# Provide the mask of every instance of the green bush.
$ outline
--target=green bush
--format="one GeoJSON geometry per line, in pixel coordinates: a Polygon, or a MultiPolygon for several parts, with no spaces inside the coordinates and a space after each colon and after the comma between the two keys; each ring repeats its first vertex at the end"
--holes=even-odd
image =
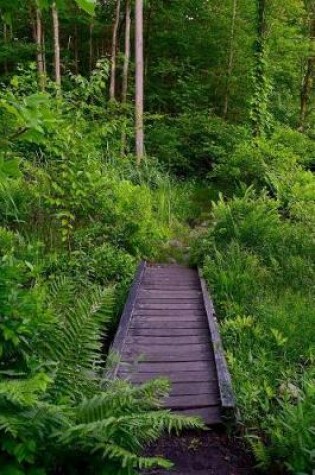
{"type": "Polygon", "coordinates": [[[159,117],[150,124],[147,137],[148,147],[150,154],[158,158],[165,166],[167,170],[184,177],[191,176],[203,177],[211,172],[214,165],[223,157],[228,158],[238,143],[245,139],[248,135],[248,131],[244,127],[228,124],[223,120],[211,114],[202,111],[190,113],[184,113],[174,118],[169,118],[159,117]]]}
{"type": "MultiPolygon", "coordinates": [[[[203,263],[203,271],[212,289],[215,301],[221,320],[221,325],[228,361],[231,369],[241,415],[241,422],[245,424],[255,454],[261,466],[267,470],[274,462],[279,471],[284,464],[292,473],[310,473],[314,466],[314,380],[311,369],[314,364],[314,314],[313,295],[315,277],[313,229],[313,193],[314,179],[310,173],[304,170],[292,154],[284,157],[283,149],[280,154],[274,153],[265,164],[265,184],[269,183],[269,190],[273,189],[273,197],[266,191],[262,191],[263,183],[256,179],[257,191],[252,187],[244,192],[240,187],[237,195],[231,199],[222,198],[213,205],[213,223],[209,230],[195,245],[195,261],[203,263]],[[295,213],[297,209],[303,210],[303,214],[295,213]]],[[[236,183],[240,179],[233,174],[236,183]]],[[[264,152],[264,162],[267,156],[264,152]]]]}
{"type": "Polygon", "coordinates": [[[167,382],[152,382],[141,387],[131,387],[128,383],[104,380],[104,368],[102,354],[103,335],[112,318],[113,290],[94,286],[79,295],[72,281],[64,277],[52,281],[49,286],[41,281],[34,264],[26,260],[29,251],[20,238],[2,229],[0,233],[1,256],[0,291],[1,319],[0,332],[1,367],[0,382],[0,460],[3,473],[51,473],[62,468],[65,473],[81,473],[83,463],[86,473],[134,473],[139,468],[150,468],[154,466],[169,467],[169,463],[158,458],[142,458],[140,452],[143,444],[158,437],[163,430],[178,429],[185,427],[199,427],[200,423],[193,419],[185,420],[166,411],[158,411],[160,398],[165,396],[168,390],[167,382]]]}

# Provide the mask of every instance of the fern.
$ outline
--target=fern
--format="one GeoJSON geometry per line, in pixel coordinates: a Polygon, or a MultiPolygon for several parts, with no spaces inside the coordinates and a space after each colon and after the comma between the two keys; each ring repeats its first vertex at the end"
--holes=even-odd
{"type": "Polygon", "coordinates": [[[37,307],[40,323],[33,333],[26,330],[17,347],[8,347],[5,355],[7,359],[0,372],[0,427],[1,447],[10,464],[17,465],[27,474],[31,465],[51,471],[56,465],[66,473],[80,473],[82,461],[89,459],[91,467],[99,473],[110,474],[134,474],[138,470],[156,467],[169,468],[170,463],[158,457],[148,458],[140,456],[145,444],[158,438],[163,431],[179,431],[184,428],[202,428],[202,423],[198,419],[181,417],[160,409],[162,401],[170,390],[168,380],[151,381],[141,386],[133,386],[125,381],[103,379],[104,363],[102,356],[102,338],[111,318],[114,300],[114,289],[93,288],[89,295],[78,296],[75,287],[69,279],[61,278],[46,286],[49,290],[48,298],[39,302],[47,301],[47,308],[37,307]]]}
{"type": "Polygon", "coordinates": [[[95,289],[88,298],[79,300],[73,308],[63,309],[64,315],[58,321],[42,349],[45,356],[55,365],[54,384],[52,388],[52,392],[56,398],[65,396],[75,400],[83,394],[91,395],[97,386],[103,361],[101,356],[102,340],[104,329],[111,319],[114,299],[113,289],[95,289]]]}
{"type": "Polygon", "coordinates": [[[255,436],[256,437],[253,436],[249,437],[250,442],[253,452],[258,463],[257,466],[262,469],[265,469],[270,466],[270,456],[267,448],[259,437],[255,436]]]}

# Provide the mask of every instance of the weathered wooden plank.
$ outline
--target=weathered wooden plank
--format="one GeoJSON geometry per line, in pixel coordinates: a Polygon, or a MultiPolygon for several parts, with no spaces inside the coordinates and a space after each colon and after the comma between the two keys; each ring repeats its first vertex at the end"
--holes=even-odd
{"type": "Polygon", "coordinates": [[[191,284],[185,285],[187,284],[177,284],[177,285],[173,283],[146,283],[146,285],[143,281],[142,286],[142,290],[151,291],[183,291],[181,292],[189,291],[193,291],[195,292],[200,290],[200,286],[199,285],[191,284]]]}
{"type": "Polygon", "coordinates": [[[198,316],[186,315],[174,315],[170,316],[164,315],[162,313],[158,315],[151,315],[147,314],[141,315],[136,314],[133,318],[133,321],[142,322],[150,321],[155,322],[180,322],[184,321],[187,322],[191,321],[192,322],[196,321],[197,322],[201,322],[206,321],[205,316],[203,315],[198,316]]]}
{"type": "Polygon", "coordinates": [[[164,363],[152,362],[149,363],[145,362],[139,362],[137,365],[137,370],[141,373],[157,373],[162,375],[167,374],[171,372],[178,372],[195,371],[199,372],[208,371],[211,365],[208,361],[195,361],[191,362],[162,362],[164,363]]]}
{"type": "Polygon", "coordinates": [[[149,303],[143,303],[136,302],[135,309],[136,310],[191,310],[203,310],[204,308],[203,304],[202,302],[198,303],[181,303],[180,301],[177,303],[173,303],[175,304],[169,303],[164,304],[162,303],[151,304],[149,303]]]}
{"type": "Polygon", "coordinates": [[[206,315],[204,311],[202,310],[184,310],[186,309],[180,310],[143,310],[135,309],[133,315],[136,316],[165,316],[163,317],[169,316],[173,317],[183,315],[200,317],[201,316],[205,318],[206,320],[206,315]]]}
{"type": "Polygon", "coordinates": [[[198,416],[208,425],[212,425],[221,424],[222,422],[221,408],[219,404],[218,406],[213,406],[200,408],[188,409],[181,410],[177,409],[175,412],[181,415],[188,416],[198,416]]]}
{"type": "Polygon", "coordinates": [[[151,297],[143,298],[138,298],[137,300],[137,304],[140,305],[154,305],[158,304],[167,305],[188,305],[186,304],[198,305],[202,306],[203,304],[202,297],[188,298],[182,297],[178,296],[180,297],[174,297],[164,298],[160,297],[156,298],[151,297]]]}
{"type": "Polygon", "coordinates": [[[201,335],[193,336],[189,335],[183,336],[149,336],[151,335],[143,336],[131,336],[129,331],[126,341],[126,345],[139,346],[152,346],[156,345],[161,346],[165,346],[167,347],[171,345],[173,346],[190,345],[206,343],[210,346],[211,342],[209,336],[210,335],[201,335]]]}
{"type": "Polygon", "coordinates": [[[195,269],[190,269],[183,267],[179,269],[173,269],[170,267],[165,268],[165,269],[157,267],[152,267],[154,268],[147,267],[146,272],[146,274],[152,274],[156,275],[157,274],[161,274],[170,275],[177,274],[184,277],[188,275],[196,275],[196,273],[195,269]]]}
{"type": "MultiPolygon", "coordinates": [[[[147,336],[154,337],[170,337],[170,332],[168,328],[165,328],[163,325],[158,328],[153,328],[149,327],[149,328],[144,327],[140,328],[135,327],[135,328],[129,327],[128,335],[132,337],[136,336],[147,337],[147,336]]],[[[172,336],[176,337],[180,336],[184,337],[189,336],[204,336],[206,333],[210,339],[208,326],[207,328],[202,327],[200,328],[173,328],[171,334],[172,336]]]]}
{"type": "Polygon", "coordinates": [[[145,275],[145,277],[150,278],[164,278],[169,279],[173,277],[175,278],[186,279],[195,279],[199,277],[196,275],[196,271],[189,272],[177,271],[167,271],[155,270],[153,271],[147,271],[145,275]]]}
{"type": "Polygon", "coordinates": [[[162,290],[166,288],[170,290],[181,290],[182,287],[184,291],[185,290],[189,289],[192,290],[200,290],[200,284],[199,280],[189,280],[189,281],[169,279],[170,280],[162,279],[143,279],[142,282],[142,286],[145,290],[146,289],[151,286],[155,287],[159,286],[163,289],[162,290]]]}
{"type": "Polygon", "coordinates": [[[215,362],[218,376],[218,381],[220,392],[222,408],[229,410],[235,409],[235,401],[232,386],[231,377],[227,366],[218,326],[213,305],[209,295],[205,280],[200,275],[201,286],[203,294],[206,313],[208,319],[210,332],[214,351],[215,362]]]}
{"type": "Polygon", "coordinates": [[[169,329],[180,329],[178,328],[187,329],[202,329],[207,330],[208,328],[206,321],[183,321],[179,322],[175,321],[155,321],[144,319],[140,321],[137,319],[133,319],[130,323],[130,328],[141,329],[145,328],[156,329],[166,328],[169,329]]]}
{"type": "Polygon", "coordinates": [[[189,284],[198,285],[199,281],[197,277],[187,277],[175,276],[171,277],[171,276],[167,277],[159,276],[151,276],[153,277],[146,276],[143,280],[144,284],[149,283],[147,282],[154,283],[169,284],[180,285],[178,284],[191,285],[189,284]]]}
{"type": "Polygon", "coordinates": [[[129,367],[127,366],[121,366],[117,375],[123,379],[127,379],[134,383],[143,383],[148,381],[154,379],[161,377],[169,379],[173,383],[183,383],[188,384],[197,383],[212,382],[217,384],[217,378],[216,373],[213,367],[209,367],[207,370],[201,371],[186,371],[182,372],[174,371],[164,371],[160,373],[156,373],[151,372],[141,373],[136,372],[134,368],[129,367]]]}
{"type": "Polygon", "coordinates": [[[132,352],[136,354],[140,354],[143,353],[148,355],[157,353],[162,354],[182,354],[194,352],[213,352],[211,347],[210,340],[205,343],[199,343],[176,345],[162,345],[154,343],[148,343],[140,344],[130,343],[127,339],[126,341],[125,349],[129,352],[132,352]]]}
{"type": "Polygon", "coordinates": [[[202,299],[202,291],[197,291],[185,290],[187,291],[165,289],[161,291],[162,290],[146,290],[141,286],[138,296],[139,299],[174,299],[175,297],[176,301],[178,298],[183,299],[202,299]]]}
{"type": "Polygon", "coordinates": [[[216,406],[220,403],[220,399],[218,395],[203,394],[201,395],[193,395],[175,396],[171,396],[165,399],[164,404],[168,407],[172,409],[181,409],[179,408],[191,409],[205,407],[216,406]]]}
{"type": "Polygon", "coordinates": [[[182,382],[172,383],[171,395],[175,396],[182,395],[192,395],[211,394],[215,395],[219,398],[219,391],[217,381],[216,379],[205,382],[198,382],[194,383],[190,382],[182,382]]]}
{"type": "Polygon", "coordinates": [[[148,353],[146,352],[138,353],[132,350],[128,350],[127,347],[122,354],[121,358],[123,362],[130,362],[130,363],[139,361],[147,363],[182,362],[199,362],[204,361],[209,362],[209,366],[213,361],[213,356],[209,350],[203,351],[194,352],[174,353],[148,353]]]}
{"type": "Polygon", "coordinates": [[[169,266],[165,267],[165,268],[157,266],[151,267],[149,265],[146,269],[146,274],[153,273],[153,274],[160,273],[164,273],[168,275],[173,273],[177,273],[181,275],[196,275],[196,270],[191,268],[183,267],[179,267],[177,268],[169,266]]]}

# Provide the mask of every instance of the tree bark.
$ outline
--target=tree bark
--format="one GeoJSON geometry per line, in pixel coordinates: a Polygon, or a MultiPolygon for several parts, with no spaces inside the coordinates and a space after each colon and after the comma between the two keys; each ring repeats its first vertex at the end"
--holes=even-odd
{"type": "Polygon", "coordinates": [[[58,88],[59,90],[61,87],[61,71],[60,48],[60,42],[59,19],[58,11],[55,0],[52,5],[52,10],[53,30],[54,52],[54,61],[55,81],[58,88]]]}
{"type": "Polygon", "coordinates": [[[40,89],[43,91],[45,90],[45,65],[43,47],[43,34],[42,17],[40,9],[36,7],[36,41],[37,51],[36,55],[37,61],[38,81],[40,89]]]}
{"type": "Polygon", "coordinates": [[[135,109],[135,121],[136,149],[137,165],[140,165],[143,157],[144,157],[144,117],[143,119],[144,111],[144,63],[143,40],[143,0],[135,0],[135,49],[136,69],[135,73],[136,77],[135,79],[136,86],[135,109]]]}
{"type": "Polygon", "coordinates": [[[232,76],[234,63],[234,48],[235,30],[236,18],[237,12],[238,0],[233,0],[233,8],[231,28],[230,41],[230,47],[228,63],[226,79],[226,87],[224,100],[223,113],[223,117],[226,118],[228,113],[229,104],[230,90],[230,81],[232,76]]]}
{"type": "Polygon", "coordinates": [[[301,93],[300,120],[300,124],[299,128],[302,132],[305,130],[309,107],[314,81],[315,71],[315,11],[310,20],[310,52],[309,56],[307,60],[307,64],[305,73],[302,84],[301,93]]]}
{"type": "Polygon", "coordinates": [[[117,58],[118,38],[118,33],[120,18],[121,0],[117,0],[116,6],[115,19],[113,29],[112,42],[111,65],[110,87],[109,94],[110,100],[115,100],[116,94],[116,62],[117,58]]]}

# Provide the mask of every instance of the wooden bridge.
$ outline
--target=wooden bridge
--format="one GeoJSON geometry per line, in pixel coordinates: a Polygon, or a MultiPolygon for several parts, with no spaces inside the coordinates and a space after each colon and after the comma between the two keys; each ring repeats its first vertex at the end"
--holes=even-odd
{"type": "Polygon", "coordinates": [[[234,402],[231,381],[223,351],[213,306],[208,293],[205,282],[196,270],[176,265],[150,265],[143,262],[139,267],[128,298],[112,348],[120,357],[119,362],[114,370],[114,377],[125,378],[137,384],[162,376],[170,379],[173,387],[170,396],[165,402],[165,406],[178,413],[201,416],[207,425],[220,424],[225,414],[233,412],[234,402]]]}

